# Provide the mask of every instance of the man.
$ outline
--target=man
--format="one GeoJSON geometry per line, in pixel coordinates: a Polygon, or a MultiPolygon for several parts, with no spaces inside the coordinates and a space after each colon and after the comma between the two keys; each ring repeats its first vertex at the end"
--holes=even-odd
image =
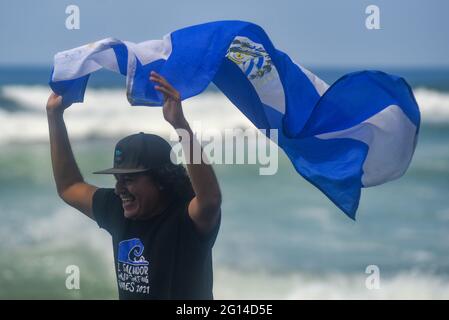
{"type": "Polygon", "coordinates": [[[115,264],[120,299],[212,299],[212,264],[211,251],[219,229],[221,213],[221,194],[217,179],[211,166],[202,161],[198,164],[193,164],[192,150],[199,146],[183,113],[179,93],[159,74],[152,72],[149,79],[156,83],[155,89],[164,95],[163,116],[179,132],[188,133],[189,141],[181,141],[187,160],[188,177],[183,166],[173,164],[170,160],[171,148],[165,140],[155,135],[140,133],[126,137],[117,143],[114,155],[114,167],[97,173],[114,174],[116,179],[115,189],[98,188],[85,182],[74,159],[63,118],[63,112],[69,106],[64,104],[61,97],[53,93],[48,99],[47,110],[53,171],[58,194],[67,203],[95,221],[112,235],[115,264]]]}

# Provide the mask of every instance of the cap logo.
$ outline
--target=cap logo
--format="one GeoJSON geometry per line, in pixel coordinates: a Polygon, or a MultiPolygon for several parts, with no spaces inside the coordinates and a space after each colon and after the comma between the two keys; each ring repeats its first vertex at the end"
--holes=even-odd
{"type": "Polygon", "coordinates": [[[120,164],[122,162],[123,158],[123,153],[120,149],[116,149],[115,151],[114,158],[114,162],[118,164],[120,164]]]}

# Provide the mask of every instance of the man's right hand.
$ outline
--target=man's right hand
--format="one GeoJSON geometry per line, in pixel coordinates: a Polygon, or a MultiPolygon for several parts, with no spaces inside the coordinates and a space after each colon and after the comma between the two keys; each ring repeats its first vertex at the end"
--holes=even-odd
{"type": "Polygon", "coordinates": [[[62,96],[60,96],[52,92],[48,99],[46,107],[48,113],[49,112],[58,112],[63,113],[65,109],[66,109],[71,105],[64,105],[63,103],[62,96]]]}

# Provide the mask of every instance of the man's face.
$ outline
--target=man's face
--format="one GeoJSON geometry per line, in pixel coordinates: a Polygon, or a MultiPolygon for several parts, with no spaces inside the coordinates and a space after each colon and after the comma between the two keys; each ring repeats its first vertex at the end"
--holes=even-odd
{"type": "Polygon", "coordinates": [[[124,211],[124,217],[132,219],[144,219],[150,217],[158,207],[160,199],[160,193],[156,184],[151,178],[151,177],[144,173],[136,173],[132,174],[116,174],[114,175],[116,179],[115,193],[121,198],[124,211]]]}

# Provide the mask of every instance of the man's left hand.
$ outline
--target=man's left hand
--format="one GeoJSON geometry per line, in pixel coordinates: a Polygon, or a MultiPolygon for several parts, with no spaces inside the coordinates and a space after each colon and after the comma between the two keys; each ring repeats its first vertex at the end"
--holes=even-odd
{"type": "Polygon", "coordinates": [[[180,94],[166,79],[154,71],[152,71],[150,75],[150,80],[157,83],[155,89],[163,94],[164,98],[163,113],[165,120],[169,122],[175,129],[185,126],[186,120],[183,113],[180,94]]]}

